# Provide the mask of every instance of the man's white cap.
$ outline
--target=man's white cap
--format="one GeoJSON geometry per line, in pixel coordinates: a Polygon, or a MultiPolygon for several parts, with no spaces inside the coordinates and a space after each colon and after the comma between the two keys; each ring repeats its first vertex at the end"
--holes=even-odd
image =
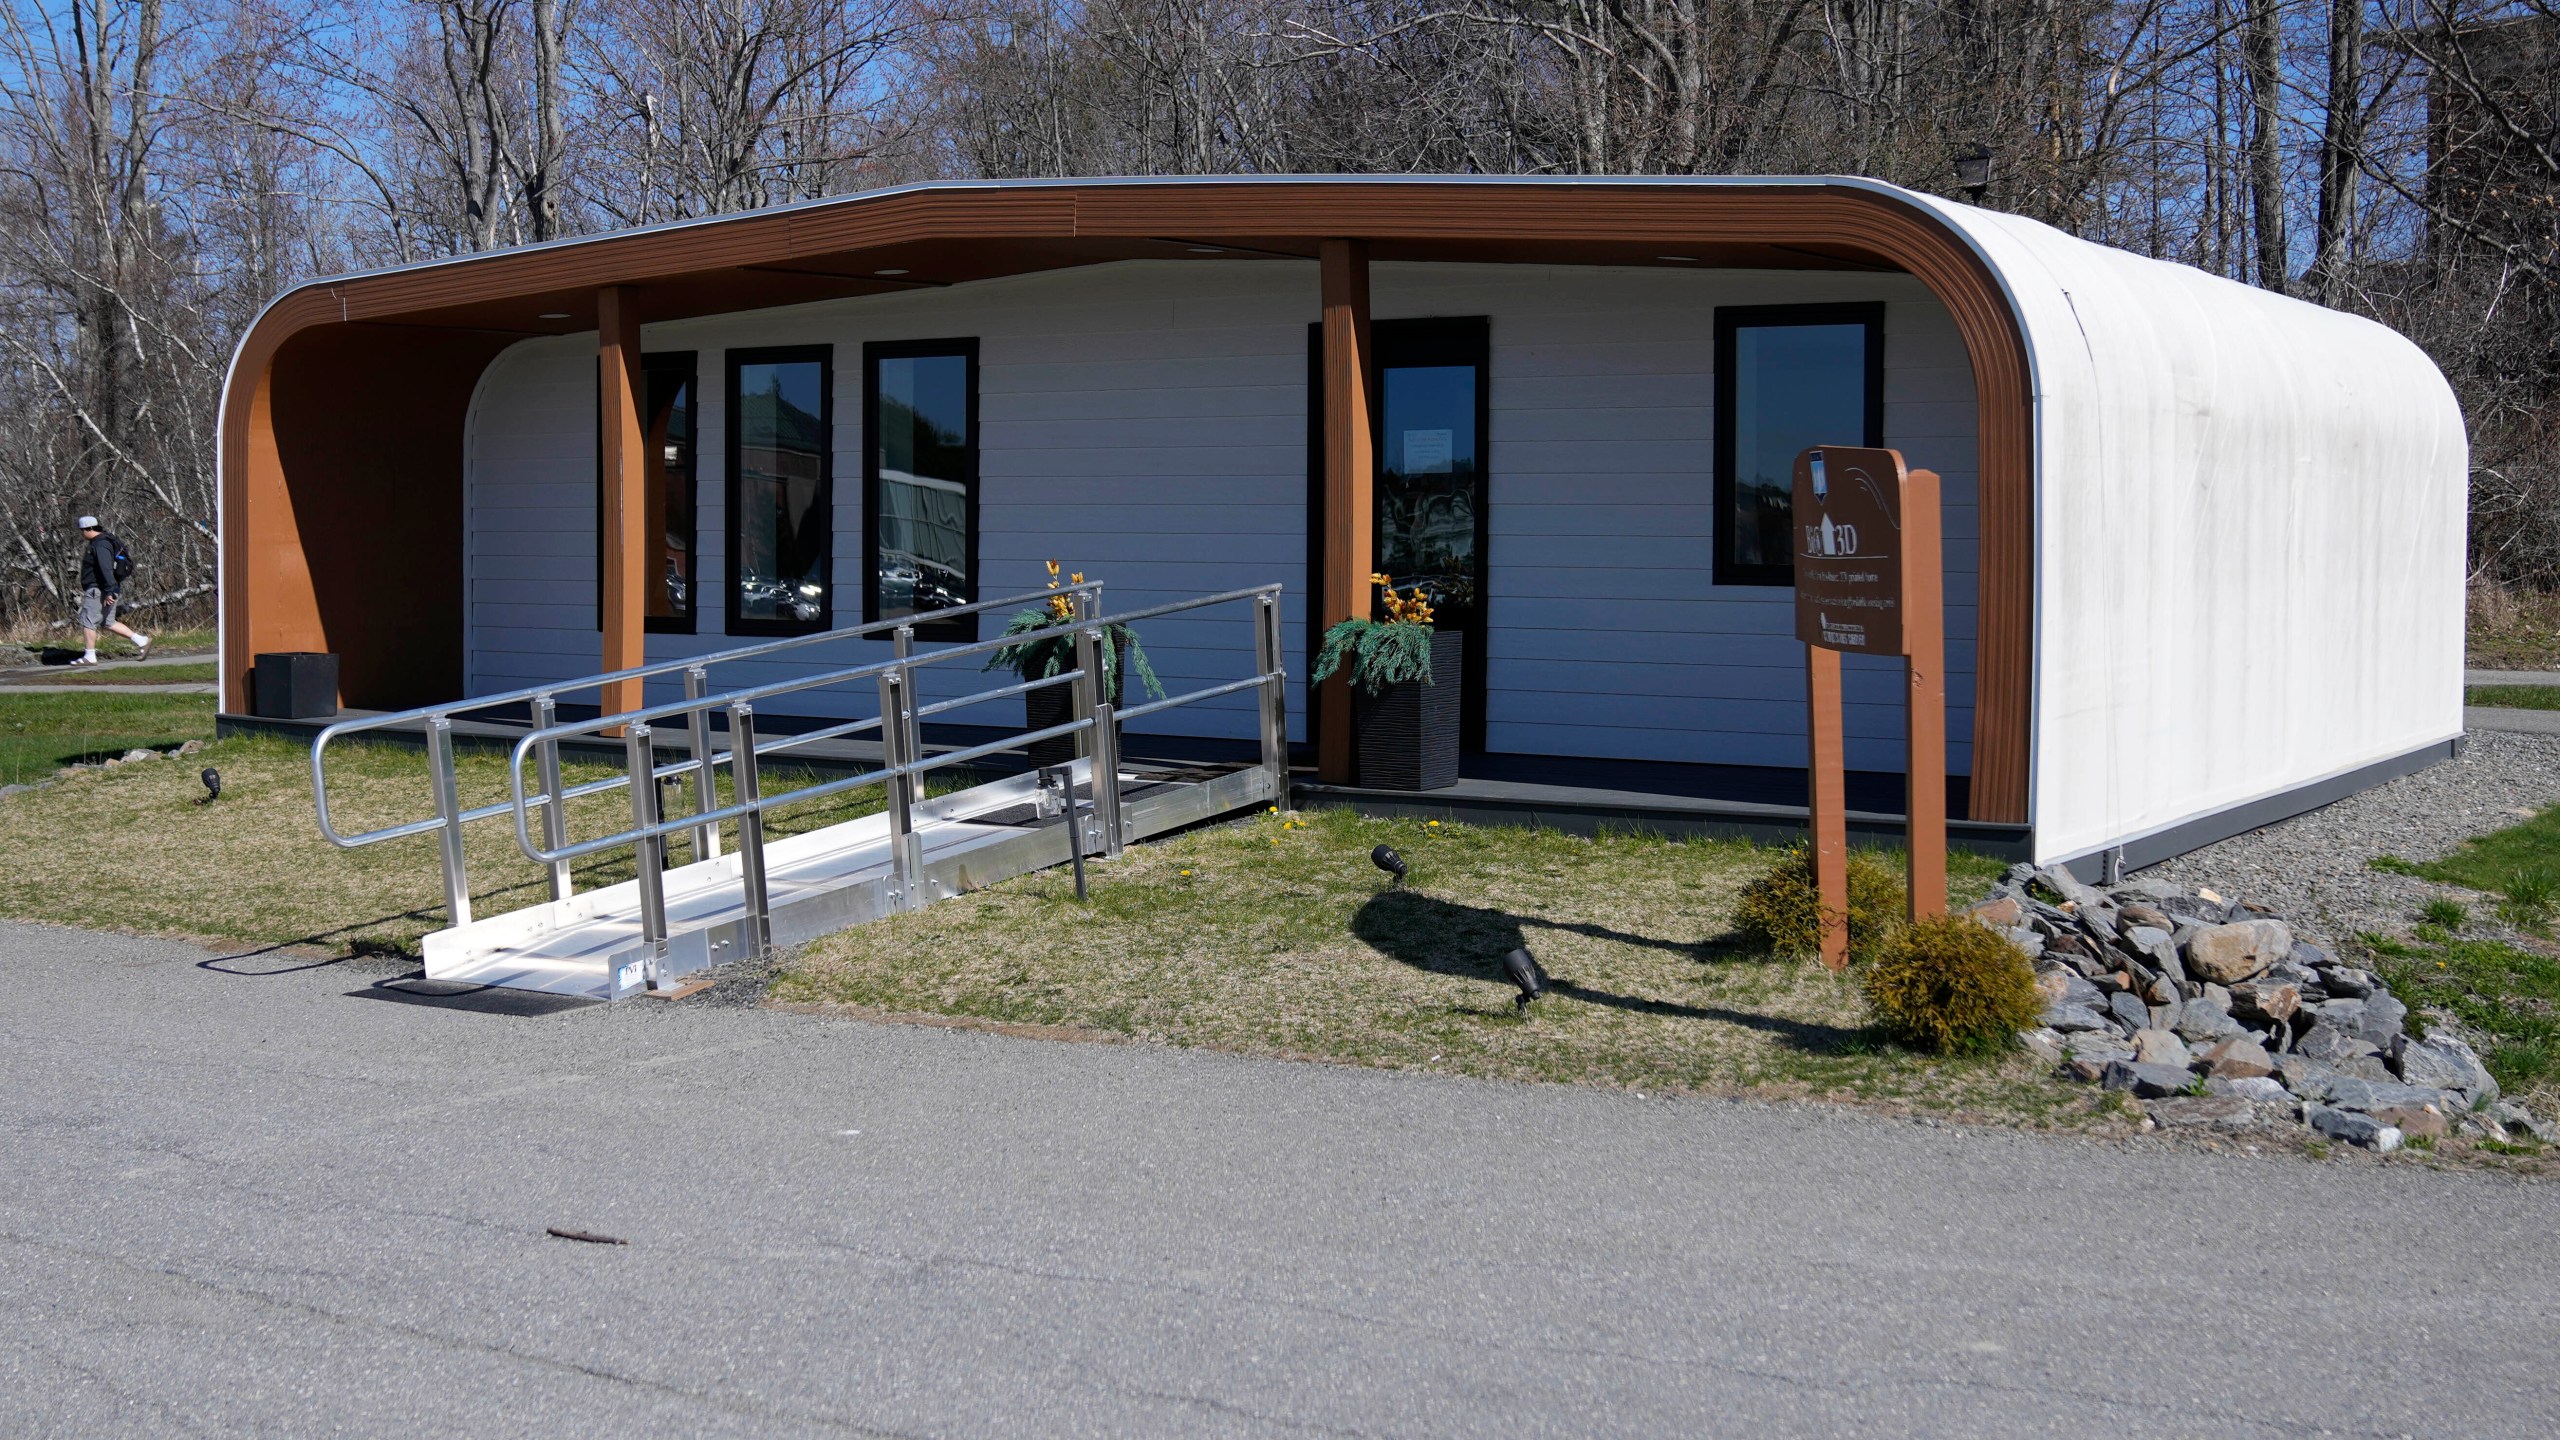
{"type": "Polygon", "coordinates": [[[79,516],[76,528],[84,530],[100,528],[98,518],[90,515],[79,516]]]}

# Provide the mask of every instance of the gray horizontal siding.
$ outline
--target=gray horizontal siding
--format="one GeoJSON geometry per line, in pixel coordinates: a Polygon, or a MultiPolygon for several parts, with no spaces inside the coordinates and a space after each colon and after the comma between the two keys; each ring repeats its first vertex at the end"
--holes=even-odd
{"type": "MultiPolygon", "coordinates": [[[[1713,310],[1719,305],[1886,299],[1887,441],[1946,477],[1952,765],[1969,768],[1977,530],[1972,379],[1952,320],[1914,281],[1899,276],[1392,265],[1376,266],[1373,300],[1379,317],[1486,314],[1492,337],[1489,741],[1496,749],[1542,754],[1792,765],[1803,760],[1803,670],[1788,591],[1712,585],[1713,310]]],[[[698,353],[702,595],[722,594],[723,352],[733,346],[826,343],[835,346],[837,623],[859,618],[861,346],[865,341],[974,335],[981,345],[981,594],[1039,589],[1048,557],[1107,582],[1113,608],[1132,608],[1253,583],[1282,582],[1291,676],[1305,673],[1306,338],[1317,305],[1311,265],[1208,263],[1098,267],[974,286],[650,326],[648,348],[698,353]]],[[[595,670],[592,336],[518,345],[494,365],[474,411],[469,498],[471,686],[481,693],[595,670]]],[[[1241,606],[1211,616],[1166,618],[1143,626],[1150,658],[1173,690],[1222,683],[1249,668],[1250,634],[1241,606]]],[[[1847,663],[1849,762],[1862,768],[1900,768],[1900,667],[1854,656],[1847,663]]],[[[884,641],[735,666],[724,679],[769,684],[887,655],[884,641]]],[[[1249,736],[1251,701],[1236,697],[1141,722],[1169,733],[1249,736]]],[[[869,715],[875,702],[865,693],[803,692],[779,709],[817,715],[869,715]]],[[[929,668],[920,688],[942,698],[994,683],[968,664],[929,668]]],[[[700,636],[649,636],[653,659],[726,647],[711,614],[700,636]]],[[[1292,678],[1292,732],[1302,734],[1303,692],[1292,678]]]]}

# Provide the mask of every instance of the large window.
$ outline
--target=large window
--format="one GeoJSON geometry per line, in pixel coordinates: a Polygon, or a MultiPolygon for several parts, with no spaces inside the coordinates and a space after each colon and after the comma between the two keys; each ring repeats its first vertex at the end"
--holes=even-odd
{"type": "Polygon", "coordinates": [[[1794,458],[1815,445],[1880,445],[1882,441],[1882,371],[1883,305],[1877,304],[1720,308],[1716,313],[1716,505],[1714,579],[1718,585],[1786,585],[1792,583],[1792,474],[1794,458]]]}
{"type": "Polygon", "coordinates": [[[873,343],[865,347],[866,547],[871,573],[864,618],[873,621],[916,616],[919,635],[968,641],[976,636],[975,615],[931,620],[932,612],[974,603],[976,597],[978,442],[977,407],[977,342],[973,339],[873,343]]]}
{"type": "Polygon", "coordinates": [[[728,355],[728,630],[734,634],[798,634],[830,628],[833,621],[831,582],[832,512],[832,384],[830,348],[819,346],[731,351],[728,355]]]}

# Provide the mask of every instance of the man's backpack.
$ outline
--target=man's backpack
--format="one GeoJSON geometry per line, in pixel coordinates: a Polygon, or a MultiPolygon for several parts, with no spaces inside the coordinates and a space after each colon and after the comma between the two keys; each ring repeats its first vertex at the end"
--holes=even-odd
{"type": "Polygon", "coordinates": [[[108,541],[112,548],[112,560],[113,580],[119,584],[130,579],[135,569],[134,559],[124,541],[110,533],[101,536],[108,541]]]}

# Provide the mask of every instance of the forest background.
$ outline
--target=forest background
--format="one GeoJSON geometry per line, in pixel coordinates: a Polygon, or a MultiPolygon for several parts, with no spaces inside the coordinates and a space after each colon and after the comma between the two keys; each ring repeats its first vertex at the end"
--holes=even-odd
{"type": "Polygon", "coordinates": [[[2019,213],[2085,237],[2375,317],[2414,337],[2451,377],[2471,426],[2474,614],[2560,600],[2560,0],[1053,0],[0,0],[0,634],[50,634],[71,614],[77,512],[105,514],[144,562],[131,594],[149,628],[209,617],[214,578],[215,410],[233,344],[269,298],[314,276],[935,178],[1207,173],[1858,174],[2019,213]]]}

